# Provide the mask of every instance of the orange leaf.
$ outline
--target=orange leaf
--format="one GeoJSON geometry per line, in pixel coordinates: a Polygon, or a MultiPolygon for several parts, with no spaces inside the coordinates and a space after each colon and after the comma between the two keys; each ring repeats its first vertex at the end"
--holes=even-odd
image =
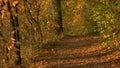
{"type": "Polygon", "coordinates": [[[20,7],[23,9],[25,9],[25,7],[23,6],[20,7]]]}
{"type": "Polygon", "coordinates": [[[4,0],[4,3],[7,3],[8,1],[9,0],[4,0]]]}

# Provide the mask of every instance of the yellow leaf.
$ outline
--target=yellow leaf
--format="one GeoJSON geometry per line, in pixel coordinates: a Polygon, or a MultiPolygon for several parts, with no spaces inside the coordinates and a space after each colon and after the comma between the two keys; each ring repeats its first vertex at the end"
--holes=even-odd
{"type": "Polygon", "coordinates": [[[1,9],[1,14],[2,14],[1,18],[5,17],[4,16],[4,12],[6,11],[2,10],[1,9]]]}
{"type": "Polygon", "coordinates": [[[10,45],[8,48],[8,50],[11,50],[14,46],[15,45],[10,45]]]}
{"type": "Polygon", "coordinates": [[[13,41],[15,41],[15,39],[13,38],[10,39],[13,41]]]}
{"type": "Polygon", "coordinates": [[[15,7],[18,3],[18,1],[15,1],[11,4],[15,7]]]}

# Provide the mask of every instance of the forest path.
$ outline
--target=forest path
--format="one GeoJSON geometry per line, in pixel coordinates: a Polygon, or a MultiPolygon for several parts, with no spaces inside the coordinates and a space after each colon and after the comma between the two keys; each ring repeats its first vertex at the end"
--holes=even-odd
{"type": "Polygon", "coordinates": [[[65,36],[64,38],[57,42],[56,43],[56,47],[53,48],[48,50],[49,49],[45,50],[42,50],[36,58],[35,63],[36,61],[36,67],[39,68],[120,68],[120,51],[118,47],[119,46],[105,45],[101,44],[100,39],[101,41],[101,37],[99,36],[83,36],[85,37],[77,36],[65,36]]]}

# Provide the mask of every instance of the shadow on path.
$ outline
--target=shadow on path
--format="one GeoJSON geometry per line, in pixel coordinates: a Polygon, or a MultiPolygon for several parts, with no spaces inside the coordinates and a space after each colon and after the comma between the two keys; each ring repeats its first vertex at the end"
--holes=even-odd
{"type": "Polygon", "coordinates": [[[112,59],[113,54],[116,53],[120,53],[118,49],[118,48],[115,47],[111,49],[107,49],[106,47],[102,48],[99,48],[99,47],[101,43],[101,41],[99,40],[103,39],[99,36],[82,36],[84,37],[80,36],[65,36],[65,37],[60,40],[61,41],[53,42],[55,43],[55,47],[52,48],[47,50],[48,49],[41,51],[43,52],[40,52],[38,56],[35,57],[34,62],[41,62],[45,64],[43,65],[49,65],[51,66],[46,68],[115,68],[111,66],[111,64],[116,63],[118,63],[117,67],[120,63],[120,54],[119,55],[117,59],[115,55],[115,59],[113,59],[114,57],[112,59]],[[107,59],[109,58],[109,59],[107,62],[104,58],[103,60],[103,57],[107,59]],[[45,61],[45,63],[43,62],[41,61],[45,61]],[[83,64],[80,63],[83,62],[83,64]],[[90,63],[87,63],[88,62],[90,63]],[[102,67],[99,67],[100,66],[102,67]]]}

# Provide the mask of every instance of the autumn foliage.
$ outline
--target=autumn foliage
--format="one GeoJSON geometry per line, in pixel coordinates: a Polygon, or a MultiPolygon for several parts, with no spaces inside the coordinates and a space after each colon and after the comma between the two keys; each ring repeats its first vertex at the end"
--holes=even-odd
{"type": "MultiPolygon", "coordinates": [[[[11,68],[20,67],[27,67],[33,66],[34,68],[34,58],[39,51],[44,50],[44,48],[49,48],[53,47],[53,48],[58,45],[62,45],[61,43],[59,44],[55,43],[57,42],[64,38],[69,39],[65,37],[77,36],[91,36],[96,35],[100,36],[100,44],[107,46],[107,44],[119,45],[120,41],[119,39],[120,27],[120,1],[118,0],[0,0],[0,62],[0,67],[5,68],[13,67],[11,68]]],[[[90,43],[89,42],[85,40],[86,43],[90,43]]],[[[64,41],[63,41],[63,42],[67,43],[64,41]]]]}

